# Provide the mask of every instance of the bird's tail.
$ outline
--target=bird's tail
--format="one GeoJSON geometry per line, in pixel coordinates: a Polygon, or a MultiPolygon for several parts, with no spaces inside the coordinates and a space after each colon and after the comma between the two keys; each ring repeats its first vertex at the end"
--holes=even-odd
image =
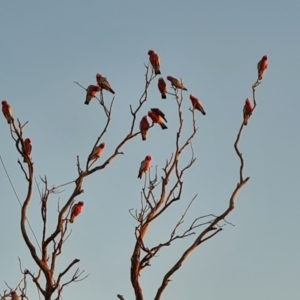
{"type": "Polygon", "coordinates": [[[159,123],[162,129],[165,130],[163,129],[168,129],[168,127],[163,123],[159,123]]]}
{"type": "Polygon", "coordinates": [[[141,131],[142,139],[144,142],[146,140],[147,136],[147,132],[145,131],[141,131]]]}
{"type": "Polygon", "coordinates": [[[166,94],[162,94],[162,99],[166,99],[166,97],[167,99],[166,94]]]}

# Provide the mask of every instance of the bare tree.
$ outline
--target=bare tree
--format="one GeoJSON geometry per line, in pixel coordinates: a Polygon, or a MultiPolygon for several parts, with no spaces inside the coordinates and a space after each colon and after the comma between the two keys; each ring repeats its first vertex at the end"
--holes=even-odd
{"type": "MultiPolygon", "coordinates": [[[[122,147],[140,134],[135,128],[138,122],[138,114],[147,100],[148,88],[156,77],[151,66],[146,65],[145,84],[142,94],[135,107],[130,105],[131,122],[128,126],[128,131],[105,161],[99,165],[94,165],[98,157],[93,155],[99,150],[99,146],[109,128],[114,106],[114,96],[108,106],[104,99],[102,90],[100,90],[100,98],[95,97],[99,102],[106,117],[106,122],[95,141],[88,156],[82,165],[80,157],[76,157],[77,175],[70,182],[50,187],[46,177],[40,178],[43,187],[38,186],[39,195],[41,200],[40,208],[42,223],[42,236],[40,241],[30,239],[28,232],[29,224],[27,218],[27,211],[32,199],[35,174],[33,159],[27,149],[27,142],[24,138],[24,132],[27,122],[23,123],[18,119],[12,119],[9,125],[11,136],[18,152],[23,159],[23,163],[18,159],[18,163],[27,183],[27,194],[21,205],[21,215],[20,226],[22,235],[26,245],[37,268],[37,273],[23,268],[20,260],[20,269],[23,277],[17,285],[12,288],[7,283],[7,289],[0,296],[0,300],[10,297],[12,292],[16,291],[22,298],[27,299],[27,277],[31,278],[35,285],[40,296],[46,300],[54,299],[59,300],[64,289],[68,284],[80,281],[87,278],[79,268],[73,270],[75,265],[81,261],[77,258],[72,259],[66,267],[58,271],[58,260],[63,251],[63,247],[70,234],[69,224],[70,215],[74,213],[74,203],[76,198],[83,193],[83,185],[86,178],[94,173],[105,169],[114,159],[123,154],[122,147]],[[62,206],[58,205],[58,213],[55,229],[51,232],[47,231],[48,217],[48,201],[51,196],[60,192],[62,186],[74,184],[73,191],[62,206]],[[65,280],[65,275],[70,272],[74,272],[70,280],[65,280]]],[[[165,213],[173,204],[182,199],[182,192],[184,184],[184,174],[192,168],[196,160],[192,144],[193,140],[197,133],[197,128],[194,108],[190,109],[191,126],[188,137],[182,140],[183,126],[183,91],[173,86],[174,92],[168,94],[174,97],[178,120],[178,128],[174,143],[174,149],[162,169],[163,175],[159,179],[157,166],[154,173],[150,177],[150,171],[146,173],[144,186],[141,192],[141,208],[129,211],[137,223],[135,230],[135,242],[131,259],[131,281],[135,294],[136,300],[144,300],[143,292],[139,278],[144,268],[150,266],[151,261],[161,249],[171,245],[176,240],[181,240],[196,233],[195,239],[178,258],[178,260],[163,277],[154,299],[159,300],[168,285],[171,277],[182,265],[190,254],[200,245],[222,231],[223,227],[227,222],[225,219],[234,208],[235,201],[239,192],[248,181],[249,177],[244,178],[244,159],[238,147],[244,126],[244,119],[240,127],[234,144],[234,148],[240,162],[238,183],[231,196],[226,210],[218,216],[213,214],[196,217],[180,234],[177,229],[182,225],[188,211],[197,195],[191,199],[182,215],[170,233],[169,238],[154,246],[147,246],[145,240],[148,229],[158,218],[163,218],[165,213]],[[190,152],[190,160],[187,165],[179,167],[180,158],[188,148],[190,152]]],[[[259,83],[258,79],[252,88],[254,105],[252,112],[256,108],[255,91],[259,83]]],[[[118,294],[117,297],[121,300],[126,300],[123,296],[118,294]]],[[[79,86],[88,91],[85,87],[76,82],[79,86]]],[[[154,126],[153,122],[149,129],[154,126]]]]}

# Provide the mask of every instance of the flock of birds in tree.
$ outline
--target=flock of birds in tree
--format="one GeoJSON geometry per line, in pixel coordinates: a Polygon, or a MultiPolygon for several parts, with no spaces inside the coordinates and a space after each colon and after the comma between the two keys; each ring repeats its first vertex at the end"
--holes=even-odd
{"type": "MultiPolygon", "coordinates": [[[[165,123],[167,121],[163,112],[158,108],[151,108],[147,115],[143,116],[140,122],[139,127],[143,142],[146,140],[150,124],[148,120],[149,116],[153,123],[159,124],[163,130],[168,128],[165,123]]],[[[92,99],[96,96],[97,92],[99,92],[103,89],[115,94],[114,90],[108,80],[97,72],[96,77],[97,85],[89,85],[87,89],[85,104],[88,105],[92,99]]],[[[160,66],[160,56],[153,50],[149,50],[148,53],[150,63],[154,71],[155,75],[161,75],[160,66]]],[[[262,80],[263,77],[268,65],[268,58],[265,54],[257,64],[258,76],[258,80],[262,80]]],[[[151,167],[151,163],[152,157],[148,154],[145,159],[141,163],[137,178],[142,178],[143,174],[151,167]]],[[[246,126],[253,110],[253,107],[249,98],[247,98],[243,109],[244,123],[246,126]]],[[[202,102],[192,94],[189,94],[193,109],[199,110],[204,115],[206,115],[202,102]]],[[[89,159],[90,161],[98,159],[101,155],[105,147],[105,143],[101,143],[99,146],[95,147],[89,159]]],[[[167,76],[167,80],[171,82],[172,87],[176,89],[181,89],[187,92],[187,89],[181,81],[171,76],[167,76]]],[[[161,94],[161,98],[166,100],[167,89],[167,85],[162,76],[158,80],[158,89],[161,94]]]]}
{"type": "MultiPolygon", "coordinates": [[[[150,127],[150,124],[147,117],[150,117],[153,123],[159,124],[163,130],[168,128],[164,122],[167,122],[165,115],[159,108],[151,108],[147,115],[143,116],[140,122],[139,127],[143,142],[146,140],[148,131],[150,127]]],[[[88,105],[92,99],[96,96],[96,94],[102,90],[106,90],[114,94],[115,93],[107,78],[103,77],[101,74],[97,73],[96,76],[97,85],[89,85],[87,89],[86,99],[84,103],[88,105]]],[[[156,76],[161,74],[160,67],[160,56],[150,49],[148,52],[150,63],[156,76]]],[[[8,124],[12,124],[14,122],[13,111],[7,100],[2,100],[2,111],[6,119],[8,124]]],[[[268,59],[267,55],[264,55],[257,65],[258,77],[258,81],[262,80],[268,65],[268,59]]],[[[244,118],[243,125],[247,125],[248,122],[253,110],[253,107],[250,98],[247,98],[243,110],[243,116],[244,118]]],[[[152,158],[151,155],[147,155],[141,163],[137,178],[142,178],[143,174],[151,167],[151,162],[152,158]]],[[[32,150],[32,142],[30,138],[25,138],[23,146],[24,162],[27,162],[32,150]]],[[[81,200],[72,207],[70,220],[68,222],[73,223],[75,219],[81,212],[84,204],[81,200]]],[[[89,162],[93,162],[100,157],[105,147],[105,143],[101,143],[100,145],[95,147],[89,158],[89,162]]],[[[193,109],[199,110],[204,115],[206,115],[201,101],[190,93],[190,98],[193,109]]],[[[181,89],[187,92],[187,89],[181,81],[171,76],[167,76],[167,80],[171,82],[172,87],[176,89],[181,89]]],[[[166,99],[167,89],[167,84],[161,76],[158,80],[158,89],[161,94],[161,99],[166,99]]],[[[19,298],[14,290],[11,294],[12,300],[19,300],[19,298]]]]}

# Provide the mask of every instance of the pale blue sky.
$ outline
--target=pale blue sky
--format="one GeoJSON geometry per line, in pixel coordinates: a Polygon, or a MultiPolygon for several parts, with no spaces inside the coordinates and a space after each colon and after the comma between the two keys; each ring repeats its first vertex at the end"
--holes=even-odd
{"type": "MultiPolygon", "coordinates": [[[[201,98],[208,115],[197,114],[199,130],[193,144],[198,161],[186,176],[183,198],[149,232],[147,242],[152,245],[163,241],[191,198],[198,192],[198,197],[187,218],[186,225],[198,216],[210,213],[218,214],[223,211],[238,180],[238,159],[233,148],[233,143],[242,120],[242,109],[245,99],[252,96],[251,85],[257,77],[256,64],[265,53],[269,58],[269,66],[262,84],[257,91],[258,106],[243,134],[240,147],[245,159],[245,175],[252,178],[238,196],[234,212],[228,218],[236,227],[226,226],[225,230],[196,250],[172,279],[162,299],[250,300],[254,299],[297,300],[300,294],[299,189],[300,147],[299,128],[300,8],[300,1],[208,1],[74,1],[8,1],[1,3],[0,22],[1,57],[0,62],[0,98],[8,100],[13,107],[14,115],[28,122],[25,135],[33,140],[33,157],[37,177],[47,175],[50,183],[57,185],[73,180],[76,175],[76,154],[83,159],[88,155],[105,121],[103,111],[95,100],[88,106],[84,106],[85,92],[72,81],[78,81],[85,86],[95,83],[95,74],[99,72],[108,78],[116,92],[116,100],[111,127],[103,140],[107,146],[102,159],[106,159],[127,132],[130,118],[129,104],[136,105],[144,86],[144,63],[148,62],[148,49],[154,49],[161,56],[162,74],[182,78],[190,92],[201,98]]],[[[172,151],[177,122],[174,106],[170,97],[165,102],[160,99],[155,82],[150,88],[149,99],[139,116],[140,117],[151,107],[159,107],[166,112],[169,129],[164,131],[157,127],[151,130],[147,142],[142,143],[140,137],[132,141],[122,149],[126,155],[118,157],[106,170],[87,178],[83,187],[86,192],[77,199],[85,202],[84,211],[72,226],[73,232],[66,244],[64,254],[59,261],[58,272],[75,258],[81,259],[79,267],[91,275],[85,281],[68,286],[63,295],[63,299],[81,299],[89,297],[104,299],[117,299],[116,294],[123,294],[126,300],[135,298],[130,281],[130,258],[133,250],[135,222],[127,210],[140,207],[140,191],[144,182],[136,178],[140,162],[148,154],[153,155],[153,164],[161,168],[172,151]]],[[[1,166],[0,181],[2,209],[0,216],[1,257],[0,266],[0,290],[5,289],[4,280],[14,287],[20,278],[17,256],[22,259],[23,267],[37,272],[19,231],[20,209],[1,166]]],[[[176,241],[173,246],[165,249],[142,274],[141,281],[146,299],[152,299],[164,274],[177,260],[182,250],[192,242],[193,238],[176,241]]],[[[1,117],[0,151],[19,195],[23,199],[26,192],[24,177],[17,163],[18,155],[11,139],[5,119],[1,117]]],[[[37,234],[40,235],[39,197],[36,191],[30,207],[29,218],[37,234]]],[[[66,200],[72,187],[67,187],[65,192],[50,199],[55,220],[57,199],[66,200]]],[[[184,114],[187,128],[190,103],[186,96],[184,114]]],[[[31,286],[29,293],[32,299],[37,299],[36,290],[31,286]]],[[[105,94],[108,103],[112,96],[105,94]]],[[[189,158],[188,152],[183,161],[189,158]]]]}

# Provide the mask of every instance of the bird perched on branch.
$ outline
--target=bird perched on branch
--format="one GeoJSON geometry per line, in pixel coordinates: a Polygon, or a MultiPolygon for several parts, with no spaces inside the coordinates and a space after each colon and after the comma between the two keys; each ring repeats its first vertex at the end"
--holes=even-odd
{"type": "Polygon", "coordinates": [[[159,112],[152,111],[152,108],[151,111],[148,112],[148,116],[152,119],[153,123],[158,123],[161,127],[162,129],[166,129],[169,128],[165,125],[163,119],[164,121],[164,114],[159,110],[161,114],[157,113],[159,112]]]}
{"type": "Polygon", "coordinates": [[[141,119],[139,127],[141,132],[143,142],[144,141],[145,141],[147,137],[147,135],[150,125],[147,118],[147,115],[146,115],[141,119]]]}
{"type": "Polygon", "coordinates": [[[146,159],[142,161],[140,167],[138,177],[139,178],[141,179],[143,175],[146,171],[150,169],[151,165],[152,156],[148,155],[144,158],[146,159]]]}
{"type": "Polygon", "coordinates": [[[9,294],[11,295],[11,300],[20,300],[20,297],[15,293],[17,292],[13,291],[9,294]]]}
{"type": "Polygon", "coordinates": [[[246,126],[248,123],[248,121],[252,113],[253,109],[250,98],[247,98],[245,102],[245,104],[243,110],[244,123],[242,124],[246,126]]]}
{"type": "Polygon", "coordinates": [[[267,55],[264,55],[260,61],[259,61],[257,65],[258,75],[258,80],[262,80],[265,72],[268,66],[268,59],[267,55]]]}
{"type": "Polygon", "coordinates": [[[88,105],[92,99],[93,98],[96,96],[97,92],[101,91],[100,90],[100,87],[98,86],[93,85],[89,85],[86,91],[87,91],[86,97],[85,104],[88,105]]]}
{"type": "Polygon", "coordinates": [[[24,142],[24,154],[25,156],[23,162],[27,162],[26,161],[26,156],[27,158],[29,156],[30,156],[32,149],[32,144],[31,144],[32,142],[30,138],[26,138],[24,142]]]}
{"type": "Polygon", "coordinates": [[[12,108],[11,107],[6,100],[3,100],[2,103],[2,111],[8,123],[9,124],[13,122],[12,108]]]}
{"type": "Polygon", "coordinates": [[[166,99],[167,87],[166,83],[162,77],[161,76],[158,80],[158,88],[161,94],[162,99],[166,99]]]}
{"type": "Polygon", "coordinates": [[[161,74],[160,69],[160,57],[156,54],[154,50],[149,50],[148,53],[149,56],[149,60],[155,72],[155,75],[157,75],[161,74]]]}
{"type": "Polygon", "coordinates": [[[155,113],[157,115],[162,117],[165,121],[166,123],[167,121],[165,117],[165,115],[160,109],[156,108],[151,108],[151,111],[155,113]]]}
{"type": "Polygon", "coordinates": [[[112,94],[116,94],[115,93],[111,86],[106,77],[103,77],[101,74],[97,73],[96,76],[97,83],[100,88],[103,89],[104,89],[112,93],[112,94]]]}
{"type": "Polygon", "coordinates": [[[193,109],[197,109],[198,110],[204,115],[206,115],[206,112],[205,112],[201,101],[193,95],[191,93],[190,98],[190,99],[192,103],[193,109]]]}
{"type": "Polygon", "coordinates": [[[73,206],[71,213],[71,217],[69,221],[71,223],[73,223],[75,219],[81,212],[84,205],[84,202],[81,201],[79,202],[73,206]]]}
{"type": "Polygon", "coordinates": [[[100,145],[95,147],[93,151],[89,157],[89,160],[98,160],[96,159],[100,158],[101,155],[104,150],[105,146],[105,143],[101,143],[100,145]]]}
{"type": "Polygon", "coordinates": [[[175,78],[171,76],[167,76],[167,78],[171,83],[173,87],[187,91],[187,90],[184,86],[182,82],[175,78]]]}

